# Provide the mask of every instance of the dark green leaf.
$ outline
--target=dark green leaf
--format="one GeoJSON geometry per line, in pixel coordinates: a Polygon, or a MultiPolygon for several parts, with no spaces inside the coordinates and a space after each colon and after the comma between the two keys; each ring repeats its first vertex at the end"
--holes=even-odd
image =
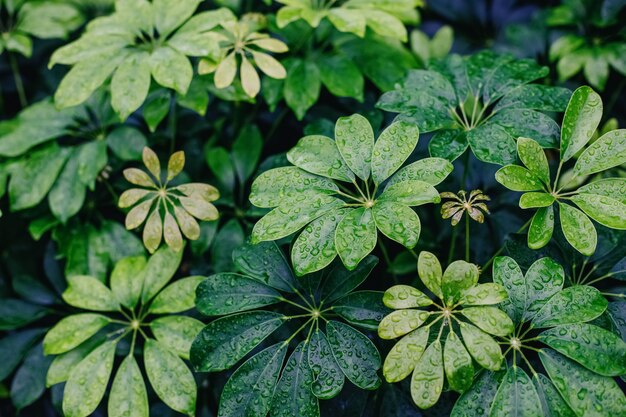
{"type": "Polygon", "coordinates": [[[308,348],[308,361],[310,366],[314,373],[315,379],[311,387],[312,392],[320,399],[329,399],[338,395],[344,385],[345,377],[334,356],[327,339],[323,332],[318,329],[316,329],[311,338],[308,348]]]}
{"type": "Polygon", "coordinates": [[[592,287],[579,285],[567,288],[557,293],[545,303],[533,318],[532,322],[535,328],[544,328],[561,325],[570,324],[581,323],[593,320],[599,316],[606,310],[608,303],[598,290],[592,287]]]}
{"type": "Polygon", "coordinates": [[[311,389],[314,379],[313,371],[309,365],[307,355],[306,342],[301,342],[296,348],[289,358],[276,389],[272,402],[270,412],[270,417],[291,417],[295,416],[304,417],[319,417],[319,406],[318,401],[311,389]]]}

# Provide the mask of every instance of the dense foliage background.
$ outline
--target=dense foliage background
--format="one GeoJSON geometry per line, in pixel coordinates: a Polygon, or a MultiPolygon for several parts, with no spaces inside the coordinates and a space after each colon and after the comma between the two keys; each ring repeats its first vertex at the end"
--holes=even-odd
{"type": "Polygon", "coordinates": [[[0,0],[0,416],[121,415],[274,416],[625,416],[626,332],[626,178],[626,25],[625,0],[516,1],[512,0],[256,0],[0,0]]]}

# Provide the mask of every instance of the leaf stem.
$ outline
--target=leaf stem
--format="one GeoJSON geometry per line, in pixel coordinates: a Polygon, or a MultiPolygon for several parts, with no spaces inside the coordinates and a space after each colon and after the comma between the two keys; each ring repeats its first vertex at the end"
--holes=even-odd
{"type": "Polygon", "coordinates": [[[315,320],[313,319],[315,318],[311,317],[299,328],[293,333],[292,334],[288,339],[283,342],[283,345],[288,345],[293,339],[298,334],[307,326],[310,321],[315,320]]]}
{"type": "Polygon", "coordinates": [[[470,261],[470,228],[469,217],[466,213],[465,218],[465,261],[468,262],[470,261]]]}
{"type": "Polygon", "coordinates": [[[283,297],[278,297],[277,299],[281,301],[303,310],[304,310],[310,313],[311,311],[310,309],[303,306],[299,304],[287,299],[283,297]]]}
{"type": "Polygon", "coordinates": [[[8,52],[9,59],[15,83],[16,89],[18,93],[19,98],[21,107],[24,108],[28,105],[23,83],[14,53],[8,52]]]}

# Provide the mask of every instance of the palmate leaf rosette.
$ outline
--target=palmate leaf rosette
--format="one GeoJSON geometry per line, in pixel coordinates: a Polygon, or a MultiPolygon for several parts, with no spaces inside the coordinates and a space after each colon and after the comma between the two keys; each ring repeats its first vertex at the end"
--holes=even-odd
{"type": "Polygon", "coordinates": [[[474,362],[487,369],[497,372],[501,367],[503,353],[493,336],[503,336],[513,331],[513,323],[507,314],[496,306],[507,298],[506,291],[501,285],[493,283],[478,284],[479,271],[477,266],[464,261],[454,261],[443,271],[438,259],[431,253],[424,251],[419,254],[417,269],[420,279],[425,286],[438,300],[434,300],[414,287],[397,284],[386,291],[383,300],[385,305],[395,310],[381,321],[378,330],[379,336],[384,339],[394,339],[402,337],[385,358],[383,374],[388,382],[398,382],[411,375],[411,395],[415,404],[423,409],[433,406],[440,397],[446,379],[450,389],[463,393],[472,386],[474,375],[474,362]],[[438,326],[439,330],[430,330],[434,326],[438,326]]]}
{"type": "Polygon", "coordinates": [[[47,386],[65,382],[63,393],[63,414],[68,417],[82,417],[90,415],[95,411],[105,394],[112,372],[114,375],[108,398],[108,417],[146,417],[150,415],[145,375],[157,396],[173,410],[191,416],[195,415],[197,387],[191,371],[183,360],[189,358],[190,345],[197,334],[203,327],[203,323],[193,318],[178,314],[193,308],[195,289],[205,277],[194,276],[180,279],[168,284],[181,262],[181,253],[164,246],[147,260],[142,256],[124,258],[114,266],[108,285],[92,276],[73,276],[68,278],[68,287],[62,298],[70,305],[85,311],[64,318],[46,334],[43,344],[46,355],[56,355],[47,373],[47,386]],[[143,374],[136,358],[143,357],[143,374]],[[118,366],[117,355],[124,356],[118,366]],[[120,343],[124,339],[130,341],[130,345],[120,343]]]}
{"type": "Polygon", "coordinates": [[[528,235],[528,246],[533,249],[542,248],[551,240],[555,222],[555,207],[558,207],[560,225],[566,240],[578,251],[588,257],[595,252],[597,241],[596,229],[590,219],[612,229],[626,230],[626,178],[606,178],[586,184],[573,191],[562,191],[567,184],[560,185],[559,178],[565,163],[579,152],[569,182],[574,182],[578,178],[602,172],[626,163],[626,129],[611,130],[585,148],[599,124],[602,114],[602,100],[590,87],[583,86],[575,91],[567,107],[562,126],[559,164],[556,176],[552,182],[547,158],[542,148],[535,140],[519,137],[517,145],[518,155],[524,166],[508,165],[496,172],[496,180],[510,190],[523,192],[519,202],[521,209],[538,208],[530,224],[528,235]]]}
{"type": "Polygon", "coordinates": [[[403,22],[417,24],[420,18],[416,7],[425,5],[422,0],[397,0],[393,1],[367,0],[351,0],[340,2],[329,0],[316,1],[308,0],[275,0],[284,5],[278,12],[276,17],[278,26],[282,28],[294,21],[301,19],[305,20],[311,27],[318,27],[323,19],[327,19],[337,30],[354,34],[360,37],[364,37],[368,28],[379,35],[395,38],[404,42],[408,40],[407,32],[403,22]]]}
{"type": "Polygon", "coordinates": [[[432,61],[427,70],[410,70],[403,83],[398,84],[395,90],[383,94],[376,106],[384,110],[399,113],[398,120],[409,120],[418,125],[421,133],[435,132],[429,143],[430,156],[454,160],[464,153],[468,147],[480,161],[501,165],[511,164],[516,161],[516,138],[521,137],[534,137],[543,148],[558,148],[559,125],[543,112],[560,112],[564,110],[571,93],[568,89],[531,83],[532,81],[543,78],[549,73],[548,69],[529,59],[517,60],[510,55],[499,55],[490,51],[484,51],[467,57],[451,55],[442,60],[432,61]]]}
{"type": "Polygon", "coordinates": [[[375,291],[354,291],[367,277],[378,261],[374,256],[367,257],[354,271],[348,271],[337,261],[326,273],[310,274],[297,281],[282,252],[274,242],[264,242],[256,245],[247,244],[233,252],[234,262],[242,273],[221,273],[210,276],[197,287],[196,303],[198,311],[209,316],[223,316],[211,322],[198,335],[191,347],[191,361],[197,372],[214,372],[230,369],[255,350],[230,376],[221,394],[218,417],[262,417],[268,414],[273,417],[320,417],[319,399],[331,399],[339,394],[347,380],[359,388],[369,390],[377,389],[381,382],[377,373],[382,363],[377,349],[368,337],[356,328],[374,332],[382,317],[390,311],[382,304],[382,293],[375,291]],[[288,352],[296,344],[285,363],[288,352]]]}
{"type": "Polygon", "coordinates": [[[59,108],[69,107],[82,103],[100,86],[110,78],[111,105],[123,120],[140,107],[147,97],[152,79],[159,85],[174,90],[184,97],[194,76],[190,57],[219,56],[219,36],[212,31],[219,24],[235,20],[233,13],[225,8],[193,14],[201,1],[197,0],[117,0],[114,14],[91,20],[81,38],[55,51],[50,60],[50,67],[56,64],[71,65],[71,69],[60,83],[55,95],[55,103],[59,108]]]}
{"type": "Polygon", "coordinates": [[[166,244],[177,252],[183,249],[183,235],[190,240],[197,240],[200,236],[200,227],[196,219],[203,221],[209,221],[216,220],[219,216],[217,209],[211,202],[219,199],[219,191],[211,185],[200,183],[190,183],[173,186],[168,186],[171,181],[182,172],[185,162],[184,152],[180,151],[172,154],[168,162],[166,177],[162,182],[160,162],[157,155],[149,148],[145,147],[143,151],[143,161],[150,174],[137,168],[131,168],[124,170],[124,176],[130,182],[143,188],[134,188],[127,190],[120,196],[118,204],[120,208],[132,208],[127,214],[125,224],[127,229],[132,230],[145,223],[143,234],[143,242],[150,253],[154,253],[159,247],[163,238],[166,244]]]}
{"type": "Polygon", "coordinates": [[[511,257],[497,257],[493,265],[493,280],[506,288],[509,298],[500,305],[513,320],[515,330],[501,338],[501,343],[507,346],[507,369],[499,372],[484,371],[470,389],[460,397],[451,413],[452,417],[476,417],[480,416],[501,417],[515,415],[523,409],[525,416],[558,416],[599,417],[626,414],[626,397],[613,377],[626,374],[626,343],[611,330],[589,323],[604,314],[608,304],[600,292],[591,286],[579,285],[563,288],[565,279],[563,268],[550,258],[542,258],[534,262],[525,273],[511,257]]]}
{"type": "Polygon", "coordinates": [[[387,127],[375,142],[372,127],[366,118],[357,114],[338,119],[335,128],[335,139],[319,135],[305,136],[287,154],[287,158],[294,166],[272,169],[258,176],[252,185],[250,200],[255,206],[274,209],[256,223],[252,233],[252,242],[267,241],[281,239],[303,229],[294,242],[291,257],[296,273],[302,275],[320,270],[332,262],[338,254],[347,269],[354,269],[375,247],[379,232],[410,249],[417,244],[421,228],[419,217],[411,207],[440,202],[440,196],[434,186],[443,181],[453,169],[451,163],[441,158],[430,158],[419,160],[401,168],[416,146],[419,136],[418,127],[408,122],[396,122],[387,127]]]}

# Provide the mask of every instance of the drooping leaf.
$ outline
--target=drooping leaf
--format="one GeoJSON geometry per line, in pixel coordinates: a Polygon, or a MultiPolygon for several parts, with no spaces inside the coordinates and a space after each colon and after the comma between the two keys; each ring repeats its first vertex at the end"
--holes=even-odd
{"type": "Polygon", "coordinates": [[[134,356],[128,355],[122,362],[118,369],[112,385],[108,403],[108,415],[114,417],[145,417],[149,416],[149,411],[147,391],[139,368],[134,356]]]}
{"type": "Polygon", "coordinates": [[[524,370],[516,366],[512,366],[508,370],[495,396],[490,412],[490,416],[542,417],[544,415],[542,411],[538,395],[534,385],[524,370]]]}
{"type": "Polygon", "coordinates": [[[337,226],[335,237],[335,245],[338,253],[345,266],[350,270],[354,269],[375,247],[377,240],[377,236],[376,223],[371,209],[361,207],[353,210],[344,216],[337,226]]]}
{"type": "Polygon", "coordinates": [[[442,392],[444,380],[444,372],[442,350],[441,344],[438,339],[428,347],[424,353],[418,360],[413,371],[411,382],[411,395],[414,402],[417,406],[423,409],[433,406],[438,400],[442,392]]]}

